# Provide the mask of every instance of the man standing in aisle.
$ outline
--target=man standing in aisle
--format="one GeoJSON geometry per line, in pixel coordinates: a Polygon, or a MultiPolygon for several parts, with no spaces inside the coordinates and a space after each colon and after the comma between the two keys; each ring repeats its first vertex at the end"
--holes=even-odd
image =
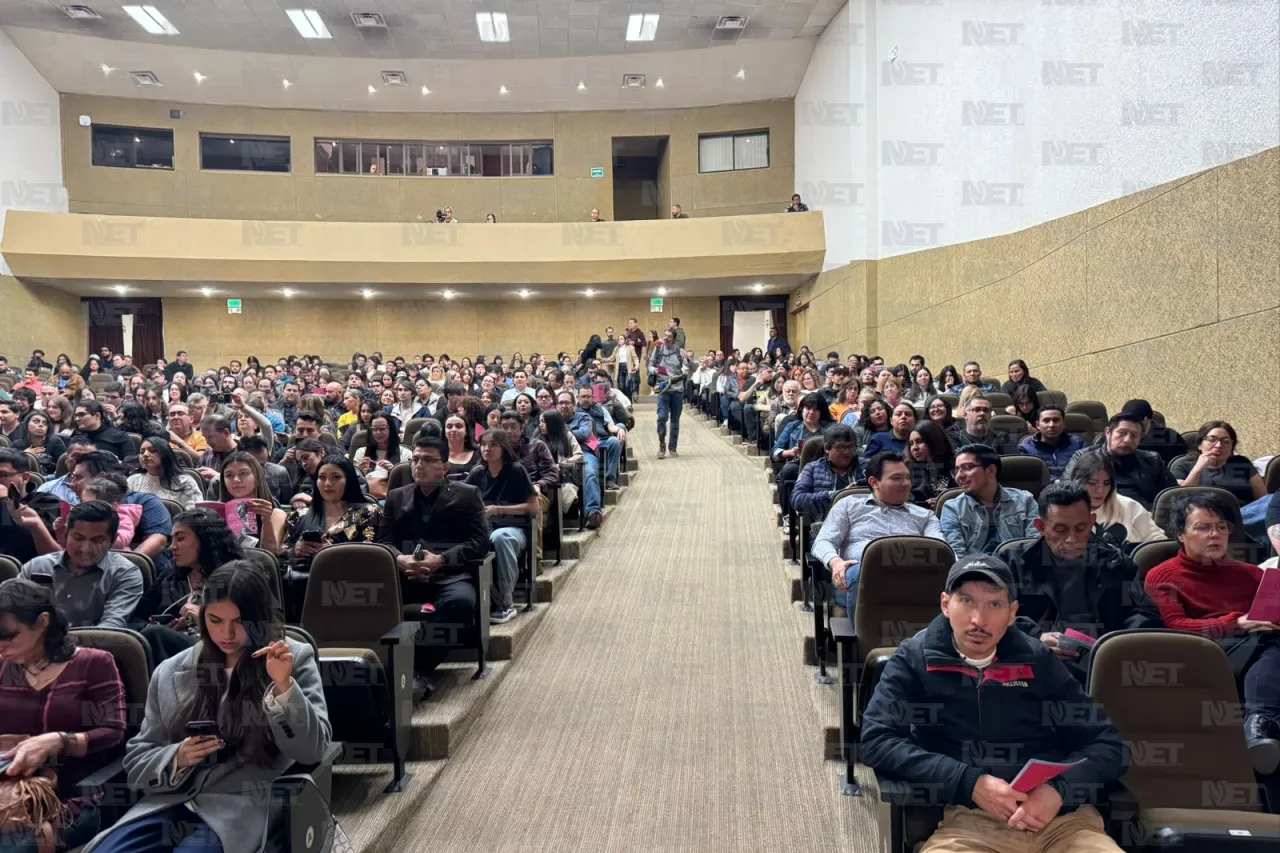
{"type": "Polygon", "coordinates": [[[673,457],[678,457],[679,423],[683,407],[684,384],[690,371],[688,360],[683,349],[676,341],[677,326],[666,329],[663,342],[653,349],[649,362],[649,373],[657,373],[661,390],[658,396],[657,411],[657,431],[659,442],[658,459],[666,458],[667,450],[667,423],[670,418],[670,450],[673,457]]]}
{"type": "Polygon", "coordinates": [[[637,319],[633,317],[627,320],[627,329],[623,336],[624,343],[632,348],[634,356],[632,363],[637,367],[630,372],[627,384],[623,386],[620,378],[619,384],[622,391],[630,398],[634,399],[638,396],[640,385],[640,373],[637,366],[643,358],[647,341],[644,331],[639,327],[637,319]]]}

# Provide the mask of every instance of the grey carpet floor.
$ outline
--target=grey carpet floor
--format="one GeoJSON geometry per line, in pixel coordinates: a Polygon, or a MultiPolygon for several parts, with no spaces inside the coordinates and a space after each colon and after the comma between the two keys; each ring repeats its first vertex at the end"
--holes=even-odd
{"type": "Polygon", "coordinates": [[[393,848],[402,851],[716,851],[834,851],[871,853],[876,843],[872,791],[863,799],[841,798],[836,789],[839,764],[824,762],[810,669],[801,666],[797,620],[786,598],[774,510],[761,469],[695,419],[684,419],[680,458],[657,461],[653,407],[641,406],[633,442],[643,470],[583,562],[564,598],[557,598],[536,635],[498,687],[458,753],[444,767],[422,806],[387,822],[393,848]]]}

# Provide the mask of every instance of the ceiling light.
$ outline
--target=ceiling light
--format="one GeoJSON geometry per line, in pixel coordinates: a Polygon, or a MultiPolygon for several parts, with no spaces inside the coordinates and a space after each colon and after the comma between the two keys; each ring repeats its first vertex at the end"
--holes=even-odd
{"type": "Polygon", "coordinates": [[[85,19],[100,19],[101,15],[88,6],[82,5],[66,5],[60,7],[62,12],[72,19],[84,20],[85,19]]]}
{"type": "Polygon", "coordinates": [[[211,296],[214,292],[212,288],[206,287],[200,289],[201,293],[206,297],[211,296]]]}
{"type": "Polygon", "coordinates": [[[281,292],[285,298],[289,298],[293,296],[294,291],[288,288],[284,288],[281,292]]]}
{"type": "Polygon", "coordinates": [[[655,84],[655,88],[664,88],[664,83],[662,78],[658,78],[655,84]]]}
{"type": "Polygon", "coordinates": [[[740,30],[745,28],[747,22],[747,18],[743,16],[737,16],[728,15],[719,17],[715,29],[730,30],[740,30]]]}
{"type": "Polygon", "coordinates": [[[589,288],[584,291],[585,296],[590,297],[588,298],[595,296],[595,291],[589,288]]]}
{"type": "Polygon", "coordinates": [[[194,71],[193,76],[198,85],[203,83],[207,79],[207,75],[204,75],[198,71],[194,71]]]}
{"type": "Polygon", "coordinates": [[[332,39],[331,35],[319,13],[312,9],[290,9],[285,12],[301,36],[306,39],[332,39]]]}
{"type": "Polygon", "coordinates": [[[287,90],[293,85],[288,79],[283,79],[282,84],[283,88],[287,90]]]}
{"type": "Polygon", "coordinates": [[[144,87],[158,87],[163,85],[152,71],[134,71],[129,74],[136,85],[144,87]]]}
{"type": "Polygon", "coordinates": [[[148,33],[154,35],[179,35],[179,30],[153,5],[138,6],[134,5],[124,5],[123,10],[148,33]]]}
{"type": "Polygon", "coordinates": [[[664,287],[659,287],[656,292],[660,296],[665,296],[667,293],[667,289],[664,287]]]}
{"type": "Polygon", "coordinates": [[[129,288],[127,285],[120,284],[113,287],[116,293],[123,295],[128,292],[129,288]]]}
{"type": "Polygon", "coordinates": [[[376,294],[374,290],[368,289],[363,289],[361,292],[363,297],[366,299],[372,299],[376,294]]]}
{"type": "Polygon", "coordinates": [[[388,27],[382,15],[377,13],[351,13],[351,18],[355,26],[362,29],[366,28],[383,29],[388,27]]]}
{"type": "Polygon", "coordinates": [[[735,76],[737,79],[744,80],[746,75],[745,73],[745,69],[740,69],[735,76]]]}
{"type": "Polygon", "coordinates": [[[393,86],[408,86],[407,75],[402,71],[383,71],[381,75],[384,85],[393,86]]]}
{"type": "Polygon", "coordinates": [[[100,67],[104,75],[109,75],[115,68],[105,63],[101,63],[100,67]]]}
{"type": "Polygon", "coordinates": [[[430,89],[425,85],[421,87],[421,95],[426,96],[430,94],[430,89]]]}
{"type": "Polygon", "coordinates": [[[622,85],[623,88],[629,88],[640,89],[645,88],[646,82],[646,75],[642,74],[624,74],[622,85]]]}
{"type": "Polygon", "coordinates": [[[499,94],[501,95],[505,95],[509,94],[509,91],[505,85],[500,85],[499,94]]]}
{"type": "Polygon", "coordinates": [[[519,291],[519,296],[522,298],[528,298],[530,294],[530,291],[523,289],[519,291]]]}
{"type": "Polygon", "coordinates": [[[757,283],[752,286],[752,290],[758,293],[763,291],[766,287],[761,283],[757,283]]]}
{"type": "Polygon", "coordinates": [[[631,14],[629,20],[626,35],[626,41],[653,41],[655,37],[659,19],[659,14],[631,14]]]}
{"type": "Polygon", "coordinates": [[[371,83],[367,88],[368,93],[371,95],[376,94],[377,90],[371,83]]]}
{"type": "Polygon", "coordinates": [[[456,294],[451,290],[446,290],[441,294],[446,300],[453,299],[456,294]]]}
{"type": "Polygon", "coordinates": [[[507,15],[505,12],[477,12],[476,19],[481,42],[510,42],[510,37],[507,15]]]}
{"type": "Polygon", "coordinates": [[[577,86],[577,91],[585,91],[587,88],[584,81],[580,81],[577,86]]]}

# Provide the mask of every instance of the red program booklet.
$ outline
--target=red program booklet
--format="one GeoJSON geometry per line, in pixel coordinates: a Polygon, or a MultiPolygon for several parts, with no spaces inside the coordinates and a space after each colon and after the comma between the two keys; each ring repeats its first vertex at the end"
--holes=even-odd
{"type": "Polygon", "coordinates": [[[1272,570],[1265,570],[1262,575],[1262,579],[1257,589],[1251,606],[1247,615],[1248,619],[1254,621],[1268,622],[1280,624],[1280,571],[1272,570]]]}
{"type": "Polygon", "coordinates": [[[1029,793],[1039,786],[1048,782],[1070,769],[1083,763],[1087,759],[1082,759],[1072,762],[1050,762],[1037,759],[1030,759],[1023,767],[1011,783],[1011,787],[1015,790],[1022,793],[1029,793]]]}
{"type": "Polygon", "coordinates": [[[197,502],[197,508],[212,510],[223,517],[234,536],[238,538],[245,533],[255,537],[259,535],[258,517],[248,510],[249,499],[235,499],[227,502],[197,502]]]}

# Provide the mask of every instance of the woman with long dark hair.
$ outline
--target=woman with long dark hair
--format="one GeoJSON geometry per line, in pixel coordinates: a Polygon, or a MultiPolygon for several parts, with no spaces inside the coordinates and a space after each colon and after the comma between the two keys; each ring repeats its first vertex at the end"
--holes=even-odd
{"type": "Polygon", "coordinates": [[[1008,374],[1009,378],[1000,389],[1005,393],[1013,395],[1018,387],[1028,388],[1033,395],[1039,392],[1047,390],[1041,381],[1031,376],[1025,361],[1021,359],[1015,359],[1008,364],[1008,374]]]}
{"type": "Polygon", "coordinates": [[[864,407],[862,415],[854,429],[856,442],[856,451],[859,459],[865,459],[868,455],[866,451],[873,437],[880,433],[888,432],[891,428],[891,421],[893,409],[883,398],[878,397],[867,403],[864,407]]]}
{"type": "Polygon", "coordinates": [[[134,433],[146,438],[153,436],[167,440],[168,436],[167,430],[162,427],[149,417],[147,410],[141,403],[131,401],[124,403],[121,407],[117,427],[127,433],[134,433]]]}
{"type": "Polygon", "coordinates": [[[1116,492],[1114,469],[1110,457],[1097,449],[1090,448],[1079,452],[1071,468],[1071,481],[1084,487],[1089,496],[1091,509],[1095,518],[1095,532],[1128,552],[1141,543],[1168,539],[1167,533],[1155,523],[1152,514],[1137,501],[1116,492]]]}
{"type": "Polygon", "coordinates": [[[444,425],[444,436],[449,446],[448,473],[465,475],[480,462],[480,455],[472,438],[472,432],[469,428],[466,420],[461,413],[452,413],[446,419],[444,425]]]}
{"type": "Polygon", "coordinates": [[[940,396],[934,396],[928,400],[925,406],[925,419],[933,421],[944,431],[951,429],[956,422],[952,409],[948,402],[940,396]]]}
{"type": "Polygon", "coordinates": [[[823,432],[828,425],[834,422],[825,398],[819,391],[805,394],[798,405],[797,414],[785,422],[771,451],[771,458],[776,462],[784,463],[776,478],[780,506],[785,520],[789,516],[790,504],[790,492],[799,475],[798,461],[804,442],[810,439],[821,439],[823,432]]]}
{"type": "Polygon", "coordinates": [[[954,365],[948,364],[939,372],[937,379],[936,386],[938,393],[943,394],[950,394],[954,393],[958,394],[958,389],[963,387],[963,380],[954,365]]]}
{"type": "Polygon", "coordinates": [[[579,362],[581,370],[585,372],[590,366],[591,361],[598,358],[602,345],[600,335],[592,334],[580,357],[579,362]]]}
{"type": "Polygon", "coordinates": [[[479,443],[483,464],[476,466],[467,477],[466,483],[480,490],[485,504],[490,526],[490,538],[495,554],[494,580],[491,601],[490,622],[496,624],[508,622],[516,615],[513,598],[514,585],[519,571],[520,556],[524,549],[532,546],[515,515],[535,515],[539,509],[536,493],[529,475],[519,463],[516,451],[507,434],[500,428],[485,431],[479,443]]]}
{"type": "Polygon", "coordinates": [[[130,491],[147,493],[178,502],[186,510],[193,509],[198,502],[204,500],[203,489],[191,477],[181,471],[177,458],[167,439],[152,437],[143,438],[139,449],[138,462],[143,471],[127,477],[130,491]]]}
{"type": "Polygon", "coordinates": [[[935,393],[932,374],[927,367],[922,366],[915,373],[914,380],[907,387],[904,394],[904,398],[916,405],[924,404],[935,393]]]}
{"type": "Polygon", "coordinates": [[[154,662],[162,661],[194,645],[199,640],[200,628],[198,614],[201,593],[206,578],[222,565],[245,558],[241,546],[221,515],[209,509],[195,509],[180,514],[174,518],[171,546],[175,570],[161,575],[143,596],[134,612],[134,620],[147,619],[148,623],[142,632],[152,647],[154,662]]]}
{"type": "Polygon", "coordinates": [[[24,424],[25,436],[12,444],[13,448],[30,454],[37,459],[42,473],[46,475],[55,473],[57,460],[67,451],[66,443],[56,434],[56,426],[47,411],[33,410],[28,414],[24,424]]]}
{"type": "Polygon", "coordinates": [[[1264,480],[1248,458],[1237,453],[1238,443],[1236,431],[1230,423],[1220,420],[1212,420],[1203,424],[1198,431],[1196,451],[1173,462],[1170,470],[1180,486],[1204,486],[1221,488],[1231,492],[1241,506],[1263,497],[1267,494],[1264,480]]]}
{"type": "Polygon", "coordinates": [[[410,450],[401,445],[397,427],[392,417],[384,412],[378,412],[370,421],[365,445],[355,451],[352,461],[365,474],[371,495],[380,500],[385,499],[390,471],[398,464],[410,461],[410,450]]]}
{"type": "Polygon", "coordinates": [[[124,740],[126,721],[124,689],[112,654],[104,650],[77,647],[66,618],[55,606],[52,588],[21,577],[0,583],[0,729],[5,737],[0,753],[11,762],[5,776],[10,784],[22,779],[28,789],[26,804],[33,827],[11,824],[0,827],[0,850],[55,852],[85,844],[99,829],[97,798],[81,796],[79,781],[105,764],[113,749],[124,740]],[[56,764],[56,779],[44,770],[56,764]]]}
{"type": "Polygon", "coordinates": [[[938,498],[946,490],[956,486],[953,474],[954,452],[950,442],[941,426],[935,421],[924,419],[917,422],[910,435],[907,448],[908,467],[912,478],[912,502],[934,509],[938,498]]]}
{"type": "Polygon", "coordinates": [[[248,561],[234,561],[215,570],[204,582],[199,610],[200,642],[160,664],[153,676],[140,732],[130,742],[124,761],[130,787],[143,796],[113,828],[91,841],[84,853],[123,853],[136,850],[219,850],[225,853],[255,853],[266,844],[272,802],[260,794],[292,764],[318,764],[330,746],[331,730],[321,682],[311,645],[287,638],[268,583],[262,571],[248,561]],[[193,734],[190,725],[205,720],[214,725],[193,734]]]}
{"type": "Polygon", "coordinates": [[[229,501],[243,500],[248,502],[238,505],[237,517],[243,521],[244,525],[238,534],[243,544],[256,547],[260,539],[266,539],[266,529],[271,529],[272,542],[282,541],[286,522],[286,512],[277,505],[266,473],[256,458],[245,451],[235,451],[225,458],[219,478],[220,500],[229,501]]]}
{"type": "Polygon", "coordinates": [[[1010,413],[1022,417],[1027,423],[1029,431],[1034,431],[1039,420],[1040,408],[1038,395],[1028,386],[1022,385],[1016,387],[1012,395],[1012,405],[1008,408],[1010,413]]]}

